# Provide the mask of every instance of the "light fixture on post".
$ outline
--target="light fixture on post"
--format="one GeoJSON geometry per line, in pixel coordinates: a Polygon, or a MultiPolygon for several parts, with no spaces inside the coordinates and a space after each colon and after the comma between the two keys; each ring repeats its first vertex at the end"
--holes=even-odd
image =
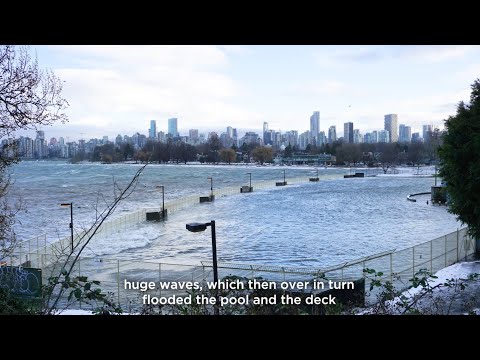
{"type": "Polygon", "coordinates": [[[164,191],[164,185],[158,185],[157,184],[156,189],[162,189],[162,208],[161,212],[157,211],[151,212],[146,212],[146,220],[149,221],[156,221],[165,220],[167,216],[167,211],[165,208],[165,203],[164,198],[165,200],[164,191]]]}
{"type": "Polygon", "coordinates": [[[243,193],[249,192],[253,192],[252,182],[252,174],[251,172],[245,173],[250,176],[249,186],[243,186],[240,188],[240,192],[243,193]]]}
{"type": "Polygon", "coordinates": [[[211,177],[206,178],[209,179],[211,183],[211,191],[210,196],[201,196],[200,199],[200,203],[207,202],[213,202],[215,198],[213,191],[213,177],[209,176],[211,177]]]}
{"type": "MultiPolygon", "coordinates": [[[[212,248],[213,266],[213,270],[214,282],[218,285],[218,268],[217,263],[216,240],[216,236],[215,221],[213,220],[207,223],[192,223],[186,224],[186,229],[191,232],[204,232],[209,225],[211,228],[212,248]]],[[[218,293],[215,294],[216,300],[216,304],[214,308],[215,315],[219,315],[218,302],[218,293]]]]}
{"type": "Polygon", "coordinates": [[[276,182],[276,186],[283,186],[287,185],[285,174],[285,170],[283,170],[284,175],[284,179],[283,182],[276,182]]]}
{"type": "Polygon", "coordinates": [[[73,254],[74,248],[74,244],[73,225],[73,202],[69,202],[71,203],[61,203],[60,206],[65,207],[69,206],[70,208],[70,212],[71,218],[70,222],[71,236],[71,251],[73,254]]]}

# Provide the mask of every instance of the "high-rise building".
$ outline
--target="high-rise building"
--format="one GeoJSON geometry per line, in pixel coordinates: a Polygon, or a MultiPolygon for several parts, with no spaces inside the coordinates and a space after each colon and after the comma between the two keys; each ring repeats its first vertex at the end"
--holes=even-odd
{"type": "Polygon", "coordinates": [[[318,135],[317,142],[317,146],[321,146],[327,143],[327,138],[324,131],[320,131],[318,135]]]}
{"type": "Polygon", "coordinates": [[[390,141],[390,135],[388,131],[389,130],[380,130],[378,133],[378,142],[389,143],[390,141]]]}
{"type": "Polygon", "coordinates": [[[384,115],[384,130],[387,130],[389,133],[390,142],[397,142],[398,140],[398,115],[396,114],[386,114],[388,115],[384,115]]]}
{"type": "Polygon", "coordinates": [[[347,143],[353,143],[353,123],[351,122],[346,122],[348,123],[344,123],[344,142],[347,143]]]}
{"type": "Polygon", "coordinates": [[[354,129],[353,132],[353,142],[357,144],[363,142],[363,136],[361,134],[359,129],[354,129]]]}
{"type": "Polygon", "coordinates": [[[172,118],[168,119],[168,134],[169,134],[174,137],[178,136],[178,125],[177,118],[172,118]]]}
{"type": "Polygon", "coordinates": [[[433,126],[431,125],[423,125],[423,133],[422,133],[424,141],[428,141],[429,135],[432,131],[433,126]]]}
{"type": "Polygon", "coordinates": [[[320,131],[320,115],[319,111],[314,111],[311,117],[310,118],[310,136],[317,139],[320,131]]]}
{"type": "Polygon", "coordinates": [[[156,124],[156,120],[152,120],[150,121],[149,138],[152,139],[156,139],[157,137],[156,124]]]}
{"type": "Polygon", "coordinates": [[[198,129],[190,129],[189,131],[189,135],[190,143],[193,144],[197,144],[199,140],[199,134],[198,129]]]}
{"type": "Polygon", "coordinates": [[[398,140],[399,142],[408,143],[411,141],[411,127],[403,124],[400,124],[399,127],[399,135],[398,140]]]}
{"type": "Polygon", "coordinates": [[[236,128],[233,128],[232,130],[232,134],[233,146],[234,144],[237,148],[238,146],[238,133],[236,128]]]}
{"type": "Polygon", "coordinates": [[[119,146],[122,144],[123,140],[122,136],[119,134],[118,134],[115,141],[115,144],[119,146]]]}
{"type": "Polygon", "coordinates": [[[328,132],[328,143],[331,144],[337,140],[336,131],[336,126],[330,126],[328,132]]]}
{"type": "Polygon", "coordinates": [[[157,135],[157,139],[158,141],[163,143],[166,142],[166,135],[163,131],[159,131],[157,135]]]}
{"type": "Polygon", "coordinates": [[[227,133],[226,131],[227,138],[231,138],[229,139],[233,138],[233,128],[230,126],[227,127],[227,133]]]}
{"type": "Polygon", "coordinates": [[[268,122],[264,122],[263,125],[263,133],[267,132],[268,130],[268,122]]]}
{"type": "Polygon", "coordinates": [[[411,142],[420,142],[422,140],[420,136],[420,133],[418,132],[412,134],[411,142]]]}
{"type": "Polygon", "coordinates": [[[270,131],[269,130],[268,126],[268,122],[263,122],[263,145],[272,144],[272,135],[270,131]]]}

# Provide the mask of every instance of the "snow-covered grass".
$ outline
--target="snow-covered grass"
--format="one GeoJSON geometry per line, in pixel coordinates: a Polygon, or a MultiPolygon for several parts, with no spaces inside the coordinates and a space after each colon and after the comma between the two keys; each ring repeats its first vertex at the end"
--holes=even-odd
{"type": "MultiPolygon", "coordinates": [[[[426,284],[410,288],[391,300],[385,301],[381,304],[377,304],[367,309],[363,310],[357,313],[361,315],[374,314],[399,314],[411,312],[416,312],[422,314],[480,314],[480,278],[470,279],[474,274],[480,274],[480,261],[465,262],[457,263],[436,272],[433,277],[426,279],[426,284]],[[405,312],[408,307],[409,311],[405,312]]],[[[387,290],[384,294],[388,294],[387,290]]]]}

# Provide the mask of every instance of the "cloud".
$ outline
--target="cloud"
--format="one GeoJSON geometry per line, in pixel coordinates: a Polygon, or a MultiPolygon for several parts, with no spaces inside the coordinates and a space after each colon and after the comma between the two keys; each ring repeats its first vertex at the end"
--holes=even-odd
{"type": "Polygon", "coordinates": [[[480,46],[450,45],[413,45],[409,46],[398,46],[392,47],[394,56],[403,59],[408,58],[422,62],[433,63],[456,59],[462,58],[472,52],[480,50],[480,46]]]}
{"type": "Polygon", "coordinates": [[[170,117],[179,117],[179,127],[191,128],[200,122],[205,124],[235,120],[241,121],[240,117],[248,115],[254,118],[258,116],[235,106],[232,100],[243,91],[232,78],[225,73],[228,63],[228,58],[225,51],[213,46],[67,46],[53,49],[57,53],[75,57],[76,62],[75,66],[54,69],[57,75],[64,81],[64,94],[70,103],[69,113],[72,124],[89,126],[94,125],[105,131],[116,129],[135,129],[140,132],[147,127],[149,119],[156,119],[160,130],[170,117]]]}

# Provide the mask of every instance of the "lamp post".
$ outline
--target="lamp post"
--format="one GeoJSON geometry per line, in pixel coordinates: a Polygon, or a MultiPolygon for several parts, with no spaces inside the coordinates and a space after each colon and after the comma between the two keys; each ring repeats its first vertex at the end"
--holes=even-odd
{"type": "Polygon", "coordinates": [[[284,185],[286,182],[285,173],[285,169],[283,170],[284,174],[284,185]]]}
{"type": "Polygon", "coordinates": [[[69,206],[71,211],[70,210],[71,219],[70,223],[71,235],[71,251],[73,254],[74,248],[74,244],[73,237],[74,239],[73,230],[73,203],[71,202],[69,203],[61,203],[60,205],[63,207],[69,206]]]}
{"type": "MultiPolygon", "coordinates": [[[[216,238],[215,221],[213,220],[207,223],[192,223],[186,224],[186,229],[191,232],[204,232],[209,225],[211,228],[212,245],[213,267],[214,282],[218,285],[218,272],[217,261],[216,242],[216,238]]],[[[216,303],[214,309],[215,315],[219,315],[218,302],[218,295],[216,292],[216,303]]]]}
{"type": "Polygon", "coordinates": [[[211,183],[211,196],[213,196],[213,177],[209,177],[206,179],[210,179],[211,183]]]}
{"type": "Polygon", "coordinates": [[[156,186],[157,189],[160,188],[162,189],[162,218],[166,217],[165,216],[165,212],[164,199],[164,187],[163,185],[160,185],[156,186]]]}
{"type": "Polygon", "coordinates": [[[245,174],[248,174],[250,178],[249,182],[249,186],[251,189],[252,186],[251,181],[252,177],[252,173],[251,172],[249,172],[245,174]]]}

